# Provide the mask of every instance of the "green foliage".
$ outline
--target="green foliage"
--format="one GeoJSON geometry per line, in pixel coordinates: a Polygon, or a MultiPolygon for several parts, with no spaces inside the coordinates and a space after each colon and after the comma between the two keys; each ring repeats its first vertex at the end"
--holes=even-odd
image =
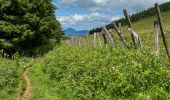
{"type": "MultiPolygon", "coordinates": [[[[152,16],[155,16],[156,15],[155,8],[153,7],[146,10],[143,10],[143,11],[133,14],[130,16],[131,22],[135,22],[143,19],[148,18],[152,16]]],[[[166,2],[168,3],[164,3],[160,5],[161,12],[165,12],[170,11],[170,2],[166,2]]],[[[124,26],[127,25],[127,22],[125,18],[121,18],[121,19],[115,21],[116,24],[120,23],[124,26]]],[[[90,30],[89,34],[93,34],[95,32],[101,32],[101,28],[102,27],[90,30]]],[[[113,27],[112,23],[105,26],[109,29],[113,29],[113,27]]]]}
{"type": "Polygon", "coordinates": [[[167,59],[162,57],[158,58],[151,50],[147,49],[137,50],[115,49],[111,47],[106,49],[107,48],[101,48],[90,50],[86,49],[63,46],[51,52],[43,59],[38,61],[34,66],[35,69],[31,71],[31,74],[35,88],[32,98],[33,99],[39,98],[44,99],[50,99],[55,98],[59,100],[72,99],[81,99],[85,100],[98,99],[159,99],[170,99],[170,67],[169,69],[170,64],[167,59]],[[46,86],[49,88],[42,88],[46,86]],[[41,92],[41,95],[38,93],[41,92]],[[45,93],[48,92],[48,94],[45,93]]]}
{"type": "Polygon", "coordinates": [[[25,58],[21,58],[23,59],[18,58],[18,54],[14,54],[13,57],[14,59],[15,57],[15,60],[11,60],[5,59],[0,58],[0,100],[13,100],[17,99],[18,94],[22,89],[24,85],[24,83],[22,75],[23,70],[28,66],[27,62],[31,62],[31,59],[25,58]]]}
{"type": "Polygon", "coordinates": [[[29,49],[39,46],[44,44],[44,42],[47,43],[50,39],[54,39],[58,42],[60,42],[60,40],[62,33],[60,26],[60,24],[56,19],[54,14],[55,12],[55,8],[53,4],[52,5],[51,0],[5,0],[1,0],[0,3],[0,49],[5,49],[3,50],[7,53],[12,53],[12,54],[18,51],[20,52],[29,49]]]}
{"type": "Polygon", "coordinates": [[[1,59],[0,64],[0,90],[1,96],[0,94],[0,99],[16,99],[17,87],[18,89],[17,85],[18,86],[20,78],[21,78],[20,75],[21,73],[19,71],[17,66],[15,62],[9,61],[10,60],[1,59]]]}

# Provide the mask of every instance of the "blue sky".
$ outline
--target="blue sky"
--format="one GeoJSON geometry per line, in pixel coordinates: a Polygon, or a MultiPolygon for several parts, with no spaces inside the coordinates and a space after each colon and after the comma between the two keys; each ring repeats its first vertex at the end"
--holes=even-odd
{"type": "Polygon", "coordinates": [[[123,15],[122,11],[123,9],[127,9],[130,14],[133,13],[140,11],[149,7],[153,6],[155,2],[161,3],[165,2],[170,1],[170,0],[53,0],[53,4],[57,6],[58,8],[56,11],[56,15],[57,19],[61,22],[63,29],[69,28],[73,28],[77,30],[89,30],[93,28],[99,27],[107,24],[114,20],[121,18],[123,15]]]}

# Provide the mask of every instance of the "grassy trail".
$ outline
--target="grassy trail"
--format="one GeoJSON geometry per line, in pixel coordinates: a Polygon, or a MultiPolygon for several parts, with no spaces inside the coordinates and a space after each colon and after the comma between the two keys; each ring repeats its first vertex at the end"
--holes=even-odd
{"type": "Polygon", "coordinates": [[[31,97],[32,91],[32,83],[30,78],[28,74],[28,71],[31,69],[32,65],[31,65],[24,71],[23,76],[25,81],[25,85],[22,91],[19,96],[18,100],[29,100],[30,95],[31,97]]]}

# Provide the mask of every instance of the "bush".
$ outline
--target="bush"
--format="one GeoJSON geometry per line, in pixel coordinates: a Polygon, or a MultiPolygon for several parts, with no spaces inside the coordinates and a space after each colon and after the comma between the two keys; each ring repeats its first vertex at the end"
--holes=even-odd
{"type": "Polygon", "coordinates": [[[17,66],[16,62],[7,60],[5,59],[1,59],[0,57],[0,90],[1,96],[0,94],[0,99],[16,99],[16,95],[19,82],[20,82],[21,77],[21,73],[19,72],[19,68],[17,66]],[[15,98],[13,98],[14,96],[15,98]]]}

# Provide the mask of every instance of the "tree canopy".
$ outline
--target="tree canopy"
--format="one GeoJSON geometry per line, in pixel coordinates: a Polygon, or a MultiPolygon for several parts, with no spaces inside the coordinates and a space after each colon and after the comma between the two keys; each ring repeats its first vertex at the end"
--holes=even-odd
{"type": "Polygon", "coordinates": [[[59,21],[56,19],[55,15],[55,11],[56,7],[53,5],[51,0],[0,0],[0,49],[2,49],[6,52],[9,53],[13,53],[17,51],[23,51],[23,50],[32,48],[39,45],[43,45],[44,43],[49,41],[50,39],[54,39],[58,42],[60,42],[60,39],[62,35],[62,33],[59,21]]]}

